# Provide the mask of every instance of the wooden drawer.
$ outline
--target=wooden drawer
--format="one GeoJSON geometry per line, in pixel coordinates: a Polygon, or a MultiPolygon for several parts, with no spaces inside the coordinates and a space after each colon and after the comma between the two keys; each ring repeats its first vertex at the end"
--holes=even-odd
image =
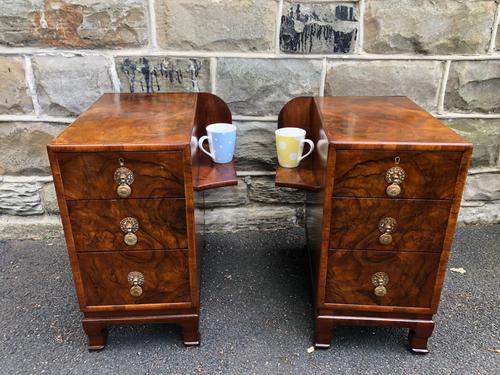
{"type": "Polygon", "coordinates": [[[441,251],[448,220],[451,202],[444,200],[440,201],[377,199],[333,198],[330,244],[330,248],[348,249],[427,251],[437,252],[441,251]],[[379,230],[379,223],[382,219],[389,217],[395,219],[396,225],[395,230],[391,234],[393,243],[387,244],[380,244],[379,239],[382,234],[379,230]]]}
{"type": "Polygon", "coordinates": [[[133,251],[97,253],[79,253],[78,257],[85,295],[86,306],[164,303],[190,302],[190,294],[188,264],[188,250],[177,250],[175,251],[133,251]],[[142,286],[143,292],[141,296],[135,297],[130,294],[131,286],[128,281],[129,272],[140,272],[144,277],[144,282],[142,286]]]}
{"type": "Polygon", "coordinates": [[[143,249],[174,249],[187,248],[187,237],[185,201],[181,199],[163,198],[165,199],[134,199],[112,200],[107,201],[99,200],[67,201],[69,215],[76,251],[83,251],[136,250],[143,249]],[[132,217],[138,221],[137,242],[133,247],[124,243],[124,234],[120,227],[121,220],[127,217],[132,217]]]}
{"type": "Polygon", "coordinates": [[[452,199],[455,192],[455,185],[460,165],[462,152],[373,151],[362,150],[358,151],[340,151],[336,152],[336,164],[334,176],[334,186],[333,195],[340,197],[388,197],[385,190],[389,184],[385,179],[386,172],[395,165],[395,158],[399,156],[400,160],[399,166],[405,171],[405,181],[400,185],[401,192],[398,198],[452,199]]]}
{"type": "Polygon", "coordinates": [[[360,250],[354,251],[330,250],[328,261],[325,302],[341,304],[372,305],[429,308],[431,304],[436,276],[438,270],[440,253],[394,252],[368,251],[360,250]],[[372,276],[378,272],[385,272],[389,279],[385,287],[387,293],[383,296],[377,296],[374,292],[375,286],[372,282],[372,276]]]}
{"type": "Polygon", "coordinates": [[[100,153],[58,153],[57,156],[62,178],[65,198],[69,200],[86,199],[115,199],[120,198],[116,191],[117,185],[114,179],[114,171],[121,166],[118,159],[123,158],[124,166],[132,171],[134,175],[134,181],[131,185],[131,195],[127,198],[143,198],[180,197],[184,196],[183,157],[181,152],[104,152],[100,153]]]}

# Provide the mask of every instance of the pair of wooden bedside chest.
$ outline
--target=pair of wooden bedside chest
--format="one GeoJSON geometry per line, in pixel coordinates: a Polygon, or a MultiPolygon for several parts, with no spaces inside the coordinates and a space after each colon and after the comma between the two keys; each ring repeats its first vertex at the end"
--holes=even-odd
{"type": "MultiPolygon", "coordinates": [[[[277,168],[276,185],[307,189],[307,239],[315,288],[316,347],[329,347],[332,327],[347,324],[390,325],[410,328],[410,349],[415,352],[427,352],[427,340],[433,329],[432,315],[436,313],[455,226],[472,146],[405,97],[349,97],[305,98],[291,100],[280,113],[279,126],[303,127],[316,146],[314,154],[295,169],[277,168]]],[[[48,150],[79,304],[84,316],[82,323],[89,340],[89,349],[96,350],[105,347],[107,325],[137,323],[175,323],[182,327],[184,344],[198,345],[200,253],[203,247],[203,190],[237,184],[235,164],[215,164],[195,146],[208,124],[231,121],[231,113],[223,101],[211,94],[172,93],[168,94],[106,94],[49,145],[48,150]]]]}

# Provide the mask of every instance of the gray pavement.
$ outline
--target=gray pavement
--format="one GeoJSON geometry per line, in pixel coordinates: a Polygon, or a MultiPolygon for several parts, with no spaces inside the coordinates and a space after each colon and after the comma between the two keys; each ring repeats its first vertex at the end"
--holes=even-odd
{"type": "Polygon", "coordinates": [[[202,345],[197,348],[185,348],[182,344],[178,327],[167,325],[110,327],[107,347],[101,352],[89,353],[86,349],[86,339],[80,325],[80,316],[69,269],[63,238],[39,240],[0,241],[0,280],[1,284],[0,327],[0,374],[306,374],[500,374],[500,341],[499,328],[500,306],[500,226],[470,226],[458,229],[449,267],[464,267],[466,274],[448,272],[434,334],[430,342],[431,353],[426,356],[414,356],[405,349],[407,330],[392,328],[344,327],[335,330],[331,350],[308,353],[313,333],[311,291],[306,259],[303,251],[304,239],[301,230],[210,235],[204,257],[202,276],[202,312],[201,323],[202,345]]]}

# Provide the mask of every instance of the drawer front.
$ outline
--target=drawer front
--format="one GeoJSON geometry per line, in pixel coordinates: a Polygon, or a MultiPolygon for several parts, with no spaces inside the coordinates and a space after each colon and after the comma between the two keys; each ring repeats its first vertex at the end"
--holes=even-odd
{"type": "Polygon", "coordinates": [[[190,302],[190,294],[188,264],[188,250],[177,250],[175,251],[146,251],[94,253],[78,253],[78,259],[84,287],[87,306],[140,304],[190,302]],[[142,294],[138,296],[133,296],[130,288],[134,285],[129,283],[128,276],[132,272],[140,272],[144,280],[141,286],[142,294]]]}
{"type": "Polygon", "coordinates": [[[452,199],[454,195],[455,185],[461,161],[462,153],[458,152],[413,152],[407,151],[403,152],[391,151],[337,151],[336,160],[333,195],[340,197],[390,197],[386,191],[389,184],[386,179],[386,172],[391,168],[397,166],[403,169],[405,173],[404,181],[399,185],[400,193],[394,198],[452,199]],[[395,157],[399,157],[399,164],[395,163],[395,157]]]}
{"type": "Polygon", "coordinates": [[[120,198],[117,192],[118,185],[115,181],[114,176],[115,171],[120,167],[120,158],[123,162],[123,167],[128,168],[133,174],[133,181],[130,185],[131,191],[128,198],[183,197],[184,193],[183,161],[181,152],[105,152],[101,153],[61,153],[57,155],[63,182],[64,194],[67,200],[88,199],[116,199],[120,198]]]}
{"type": "Polygon", "coordinates": [[[326,303],[412,307],[430,308],[440,255],[435,253],[399,252],[388,252],[357,250],[355,251],[329,250],[325,299],[326,303]],[[375,288],[384,282],[380,273],[384,273],[388,277],[384,286],[386,295],[382,295],[383,289],[377,291],[379,295],[375,293],[375,288]]]}
{"type": "Polygon", "coordinates": [[[330,243],[330,248],[347,249],[392,250],[423,251],[440,252],[443,244],[451,203],[450,201],[399,200],[383,199],[377,199],[333,198],[330,243]],[[388,218],[394,219],[392,232],[387,226],[383,232],[379,226],[383,220],[388,223],[388,218]],[[391,240],[388,244],[381,236],[387,237],[387,233],[391,240]]]}
{"type": "Polygon", "coordinates": [[[174,249],[187,248],[186,208],[184,199],[163,198],[165,199],[150,199],[100,200],[68,201],[67,203],[76,251],[138,250],[143,249],[174,249]],[[137,230],[133,233],[137,239],[136,245],[129,245],[124,242],[126,233],[122,230],[120,224],[123,219],[129,217],[137,220],[137,230]]]}

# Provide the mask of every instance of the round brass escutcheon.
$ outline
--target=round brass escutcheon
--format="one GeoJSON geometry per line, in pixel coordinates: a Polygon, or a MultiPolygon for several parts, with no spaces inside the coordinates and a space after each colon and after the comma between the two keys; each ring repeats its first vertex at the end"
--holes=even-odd
{"type": "Polygon", "coordinates": [[[397,221],[394,218],[390,217],[384,217],[379,221],[378,228],[381,233],[391,233],[395,231],[397,225],[397,221]]]}
{"type": "Polygon", "coordinates": [[[127,280],[128,278],[128,283],[133,286],[130,289],[130,294],[135,297],[138,297],[142,295],[143,291],[141,285],[143,285],[144,281],[144,276],[141,272],[133,271],[128,274],[127,280]]]}
{"type": "Polygon", "coordinates": [[[125,184],[120,184],[117,188],[117,192],[118,196],[122,198],[126,198],[130,196],[132,191],[130,186],[125,184]]]}
{"type": "Polygon", "coordinates": [[[377,273],[373,274],[371,279],[372,283],[375,287],[374,292],[375,295],[380,297],[386,295],[387,291],[386,287],[384,287],[388,284],[389,280],[389,276],[384,272],[375,272],[377,273]]]}
{"type": "Polygon", "coordinates": [[[389,169],[386,173],[385,178],[387,183],[392,184],[398,184],[398,185],[404,182],[406,175],[405,171],[400,167],[398,166],[394,166],[389,169]]]}
{"type": "Polygon", "coordinates": [[[138,231],[139,227],[139,225],[138,220],[132,217],[127,217],[123,219],[122,219],[120,223],[120,227],[123,232],[125,233],[124,240],[125,244],[129,245],[130,246],[136,245],[138,240],[136,235],[134,233],[138,231]]]}
{"type": "Polygon", "coordinates": [[[374,293],[375,295],[380,297],[386,295],[387,291],[387,289],[383,286],[378,286],[374,289],[374,293]]]}
{"type": "Polygon", "coordinates": [[[396,197],[400,195],[401,191],[401,187],[397,184],[390,184],[386,189],[386,194],[390,197],[396,197]]]}
{"type": "Polygon", "coordinates": [[[138,297],[142,295],[143,291],[142,287],[138,285],[135,285],[130,288],[130,294],[135,297],[138,297]]]}
{"type": "Polygon", "coordinates": [[[136,235],[133,233],[126,233],[124,237],[124,241],[126,245],[132,246],[136,245],[138,240],[136,235]]]}
{"type": "Polygon", "coordinates": [[[392,243],[392,235],[388,233],[383,233],[379,238],[379,243],[383,245],[388,245],[392,243]]]}
{"type": "MultiPolygon", "coordinates": [[[[133,172],[129,169],[125,167],[121,166],[115,170],[113,177],[115,182],[118,186],[116,190],[119,197],[124,198],[129,197],[131,193],[131,189],[130,185],[134,182],[134,176],[133,172]]],[[[120,161],[120,162],[122,166],[122,161],[120,161]]]]}

